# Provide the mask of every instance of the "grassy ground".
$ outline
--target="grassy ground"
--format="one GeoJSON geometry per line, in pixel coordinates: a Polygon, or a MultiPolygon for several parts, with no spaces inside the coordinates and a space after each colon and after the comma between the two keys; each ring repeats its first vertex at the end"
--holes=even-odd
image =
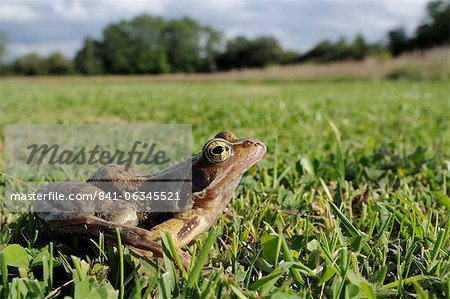
{"type": "MultiPolygon", "coordinates": [[[[44,239],[34,216],[2,214],[0,266],[1,280],[0,296],[69,296],[80,298],[87,296],[119,296],[139,298],[156,294],[161,297],[180,296],[203,297],[287,297],[349,297],[408,296],[444,298],[450,296],[450,188],[448,184],[450,163],[449,87],[446,81],[355,81],[298,83],[268,82],[264,83],[172,82],[152,83],[150,79],[132,80],[71,78],[67,79],[7,79],[0,86],[0,119],[2,123],[193,123],[195,151],[201,150],[202,143],[220,130],[230,129],[238,135],[259,138],[268,144],[268,154],[260,164],[245,175],[228,209],[209,233],[202,236],[184,250],[192,255],[192,267],[183,272],[167,258],[165,269],[158,269],[151,261],[132,259],[127,248],[103,246],[101,240],[50,243],[44,239]]],[[[166,239],[168,256],[173,253],[166,239]]],[[[0,186],[3,195],[5,176],[0,186]]],[[[0,164],[5,165],[2,153],[0,164]]]]}

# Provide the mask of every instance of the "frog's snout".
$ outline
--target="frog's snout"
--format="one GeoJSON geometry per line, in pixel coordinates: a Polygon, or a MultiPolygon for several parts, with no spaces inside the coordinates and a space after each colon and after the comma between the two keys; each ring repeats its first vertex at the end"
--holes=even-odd
{"type": "Polygon", "coordinates": [[[266,153],[267,149],[266,145],[261,141],[257,140],[253,141],[255,142],[255,146],[259,147],[260,149],[259,148],[258,152],[261,156],[262,157],[266,153]]]}
{"type": "Polygon", "coordinates": [[[245,146],[250,149],[253,148],[252,150],[252,154],[256,159],[258,161],[262,159],[267,150],[266,145],[261,141],[257,139],[247,139],[244,145],[245,146]]]}

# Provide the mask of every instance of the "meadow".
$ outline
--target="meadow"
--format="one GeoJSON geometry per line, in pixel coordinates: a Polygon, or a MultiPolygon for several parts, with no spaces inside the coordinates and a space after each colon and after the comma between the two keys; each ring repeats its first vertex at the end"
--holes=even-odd
{"type": "MultiPolygon", "coordinates": [[[[133,257],[127,247],[103,245],[102,239],[64,243],[57,240],[49,241],[41,231],[41,225],[34,215],[2,214],[0,244],[1,297],[52,297],[70,296],[76,298],[157,297],[230,298],[358,298],[395,297],[450,298],[450,216],[449,180],[450,161],[449,80],[388,80],[373,78],[345,80],[225,80],[167,80],[145,77],[3,78],[0,82],[0,119],[2,126],[11,123],[45,124],[110,123],[192,123],[195,153],[199,151],[205,141],[226,128],[241,137],[254,137],[264,141],[269,149],[265,159],[245,175],[231,203],[213,228],[184,249],[192,258],[191,268],[180,270],[167,235],[164,243],[167,249],[164,267],[159,267],[151,260],[133,257]]],[[[2,132],[0,167],[4,168],[4,130],[2,132]]],[[[0,190],[4,197],[6,176],[2,172],[0,190]]]]}

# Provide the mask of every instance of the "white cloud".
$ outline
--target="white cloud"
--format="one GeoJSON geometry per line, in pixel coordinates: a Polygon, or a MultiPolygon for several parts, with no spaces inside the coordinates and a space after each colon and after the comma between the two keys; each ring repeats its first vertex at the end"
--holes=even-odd
{"type": "Polygon", "coordinates": [[[82,3],[81,1],[70,1],[72,2],[64,1],[59,1],[55,2],[52,2],[51,8],[53,12],[53,14],[61,18],[68,20],[78,20],[80,21],[88,18],[90,13],[82,3]]]}
{"type": "Polygon", "coordinates": [[[131,14],[138,14],[144,12],[155,14],[163,14],[165,7],[164,1],[151,0],[153,1],[109,1],[104,3],[104,5],[109,6],[113,10],[118,13],[131,14]]]}
{"type": "Polygon", "coordinates": [[[24,3],[14,3],[2,2],[0,5],[0,20],[5,21],[24,22],[28,22],[36,20],[38,18],[38,14],[31,8],[24,3]]]}

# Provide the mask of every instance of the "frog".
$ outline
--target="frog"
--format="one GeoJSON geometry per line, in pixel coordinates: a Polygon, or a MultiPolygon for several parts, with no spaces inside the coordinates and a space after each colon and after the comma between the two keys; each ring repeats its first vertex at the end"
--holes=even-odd
{"type": "MultiPolygon", "coordinates": [[[[94,237],[102,233],[107,240],[116,241],[118,230],[123,243],[139,254],[149,257],[162,257],[162,248],[161,237],[163,233],[169,232],[177,250],[188,244],[211,227],[225,210],[232,198],[245,172],[262,160],[266,152],[266,145],[262,141],[252,138],[239,138],[233,133],[229,131],[222,131],[205,143],[200,153],[194,155],[187,161],[156,174],[142,175],[121,165],[114,164],[102,166],[85,182],[65,182],[50,184],[40,190],[41,193],[49,192],[70,193],[94,193],[101,188],[99,182],[106,181],[114,182],[114,187],[117,191],[132,190],[138,190],[141,183],[152,178],[170,176],[173,171],[183,169],[187,164],[191,169],[191,198],[192,204],[188,209],[180,211],[167,213],[139,212],[135,207],[124,201],[114,201],[103,203],[102,210],[100,214],[94,212],[96,206],[88,207],[96,203],[89,203],[86,211],[76,212],[52,212],[38,213],[39,217],[45,222],[51,233],[57,236],[71,236],[94,237]]],[[[185,266],[189,263],[189,258],[182,254],[182,261],[185,266]]]]}

